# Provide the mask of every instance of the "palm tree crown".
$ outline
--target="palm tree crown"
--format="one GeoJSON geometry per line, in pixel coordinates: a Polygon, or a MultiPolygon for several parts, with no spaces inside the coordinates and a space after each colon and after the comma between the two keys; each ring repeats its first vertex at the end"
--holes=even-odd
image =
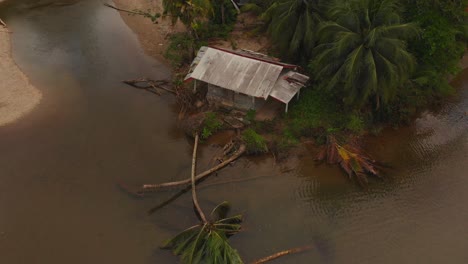
{"type": "Polygon", "coordinates": [[[268,31],[274,43],[279,49],[284,54],[290,59],[299,60],[302,58],[308,58],[315,42],[314,36],[316,25],[318,25],[319,19],[318,13],[316,12],[318,0],[279,0],[274,2],[261,16],[268,26],[268,31]]]}
{"type": "Polygon", "coordinates": [[[395,2],[391,0],[350,0],[344,2],[340,1],[331,6],[329,13],[330,21],[322,23],[318,33],[320,37],[319,44],[314,50],[317,55],[311,64],[315,72],[316,79],[330,89],[334,89],[343,95],[345,102],[358,108],[369,102],[369,98],[374,98],[377,109],[381,103],[386,103],[396,95],[398,89],[408,78],[415,64],[414,58],[406,49],[406,39],[413,36],[417,33],[417,27],[413,24],[401,22],[395,2]]]}

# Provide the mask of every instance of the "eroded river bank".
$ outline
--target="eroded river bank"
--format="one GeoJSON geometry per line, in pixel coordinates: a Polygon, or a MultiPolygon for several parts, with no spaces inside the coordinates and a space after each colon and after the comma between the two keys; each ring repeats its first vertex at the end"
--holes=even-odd
{"type": "MultiPolygon", "coordinates": [[[[147,210],[173,195],[177,190],[164,191],[143,199],[134,199],[118,189],[116,183],[121,180],[131,184],[161,182],[185,178],[190,174],[191,143],[177,127],[172,95],[156,96],[124,86],[119,80],[147,76],[155,79],[168,78],[171,70],[145,54],[136,36],[123,22],[119,14],[96,0],[85,0],[69,6],[48,6],[30,9],[26,0],[17,0],[0,10],[0,15],[11,28],[14,59],[44,96],[41,104],[27,116],[0,129],[0,254],[2,263],[157,263],[177,263],[177,259],[168,252],[157,249],[162,241],[186,227],[196,222],[188,194],[151,216],[146,215],[147,210]]],[[[281,263],[464,263],[468,258],[468,234],[467,179],[468,161],[468,74],[466,70],[453,82],[461,91],[461,97],[436,113],[426,113],[410,127],[388,132],[368,143],[373,154],[391,165],[386,181],[372,183],[370,190],[366,192],[346,179],[338,168],[314,165],[312,156],[303,156],[282,168],[276,166],[271,158],[242,159],[205,182],[265,175],[255,181],[200,187],[199,196],[204,207],[209,208],[224,200],[230,201],[235,212],[244,212],[246,230],[232,238],[232,242],[247,262],[286,248],[313,243],[315,250],[281,259],[281,263]]],[[[199,171],[207,168],[216,149],[207,142],[200,151],[199,171]]]]}

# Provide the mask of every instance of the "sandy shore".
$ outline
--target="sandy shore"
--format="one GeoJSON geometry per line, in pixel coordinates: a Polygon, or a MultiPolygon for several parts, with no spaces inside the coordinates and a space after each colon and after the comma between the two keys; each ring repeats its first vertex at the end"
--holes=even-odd
{"type": "MultiPolygon", "coordinates": [[[[167,63],[163,55],[167,47],[168,41],[168,35],[175,32],[180,32],[185,30],[184,26],[178,22],[174,27],[169,18],[159,18],[157,24],[154,23],[148,18],[136,15],[130,15],[124,12],[119,12],[126,23],[138,37],[146,53],[151,56],[163,62],[167,63]]],[[[158,13],[162,14],[163,10],[162,4],[162,0],[113,0],[117,7],[127,10],[134,10],[136,9],[146,11],[149,9],[153,13],[158,13]]]]}
{"type": "MultiPolygon", "coordinates": [[[[130,15],[124,12],[120,13],[125,22],[139,38],[140,42],[148,55],[152,56],[161,61],[167,63],[163,55],[168,45],[168,36],[172,33],[185,31],[185,27],[180,22],[173,26],[169,18],[162,18],[158,19],[158,23],[154,24],[149,18],[145,18],[141,16],[130,15]]],[[[253,36],[249,33],[255,23],[255,18],[246,14],[241,14],[238,19],[238,23],[235,26],[231,35],[231,39],[227,41],[219,39],[209,43],[209,45],[227,48],[233,48],[231,44],[235,44],[236,48],[242,49],[246,49],[259,52],[267,52],[268,42],[267,37],[257,36],[253,36]]],[[[162,4],[162,0],[114,0],[117,7],[127,10],[151,10],[151,13],[158,13],[162,14],[163,10],[162,4]]]]}
{"type": "MultiPolygon", "coordinates": [[[[40,102],[42,96],[39,90],[32,86],[27,78],[12,59],[11,52],[10,33],[7,33],[8,29],[0,25],[0,126],[7,124],[16,120],[30,111],[40,102]]],[[[1,3],[4,0],[0,0],[1,3]]]]}

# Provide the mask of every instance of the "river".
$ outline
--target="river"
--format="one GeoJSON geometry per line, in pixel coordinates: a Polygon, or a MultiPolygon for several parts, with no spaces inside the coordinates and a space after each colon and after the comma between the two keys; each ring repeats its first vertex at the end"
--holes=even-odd
{"type": "MultiPolygon", "coordinates": [[[[44,95],[40,105],[30,114],[16,122],[0,128],[0,261],[9,264],[38,263],[178,263],[171,253],[158,248],[162,241],[196,222],[189,194],[185,195],[152,215],[147,215],[147,210],[175,194],[176,190],[164,191],[139,200],[121,191],[115,183],[122,181],[131,185],[160,182],[189,177],[192,144],[177,127],[177,115],[172,95],[158,96],[123,85],[120,80],[147,77],[158,79],[170,77],[170,69],[145,54],[135,35],[125,24],[118,13],[96,0],[84,0],[68,6],[49,6],[30,8],[29,0],[14,0],[0,10],[0,16],[12,30],[14,59],[44,95]]],[[[231,201],[234,213],[244,213],[244,232],[231,237],[232,244],[247,262],[288,248],[311,244],[315,247],[308,252],[286,257],[276,263],[468,263],[468,176],[468,70],[452,83],[462,91],[460,97],[437,111],[425,113],[409,127],[384,131],[381,136],[369,139],[369,151],[379,159],[391,165],[385,180],[373,182],[366,192],[347,179],[338,168],[314,165],[312,155],[305,155],[285,165],[275,165],[271,158],[241,159],[208,181],[256,176],[266,176],[252,181],[201,187],[199,193],[202,206],[207,211],[221,201],[231,201]]],[[[206,141],[200,152],[199,171],[209,167],[210,158],[218,150],[206,141]]]]}

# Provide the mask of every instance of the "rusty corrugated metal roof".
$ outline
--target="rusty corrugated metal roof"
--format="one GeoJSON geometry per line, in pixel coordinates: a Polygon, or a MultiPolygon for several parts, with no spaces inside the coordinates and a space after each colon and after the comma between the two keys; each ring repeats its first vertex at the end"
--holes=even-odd
{"type": "Polygon", "coordinates": [[[237,92],[256,97],[261,97],[265,99],[268,97],[283,68],[282,66],[250,58],[208,47],[203,53],[198,63],[190,74],[185,78],[191,78],[237,92]]]}
{"type": "Polygon", "coordinates": [[[196,57],[192,63],[190,70],[184,80],[195,79],[233,91],[255,97],[267,99],[270,95],[287,104],[295,94],[304,86],[309,78],[292,70],[298,66],[279,62],[267,56],[258,57],[261,54],[255,54],[251,52],[241,51],[234,51],[208,47],[201,47],[196,57]],[[287,80],[284,78],[292,78],[296,81],[287,80]]]}
{"type": "Polygon", "coordinates": [[[270,96],[284,103],[289,103],[294,96],[298,93],[301,88],[305,86],[310,77],[298,73],[293,71],[284,71],[280,76],[275,84],[270,96]]]}

